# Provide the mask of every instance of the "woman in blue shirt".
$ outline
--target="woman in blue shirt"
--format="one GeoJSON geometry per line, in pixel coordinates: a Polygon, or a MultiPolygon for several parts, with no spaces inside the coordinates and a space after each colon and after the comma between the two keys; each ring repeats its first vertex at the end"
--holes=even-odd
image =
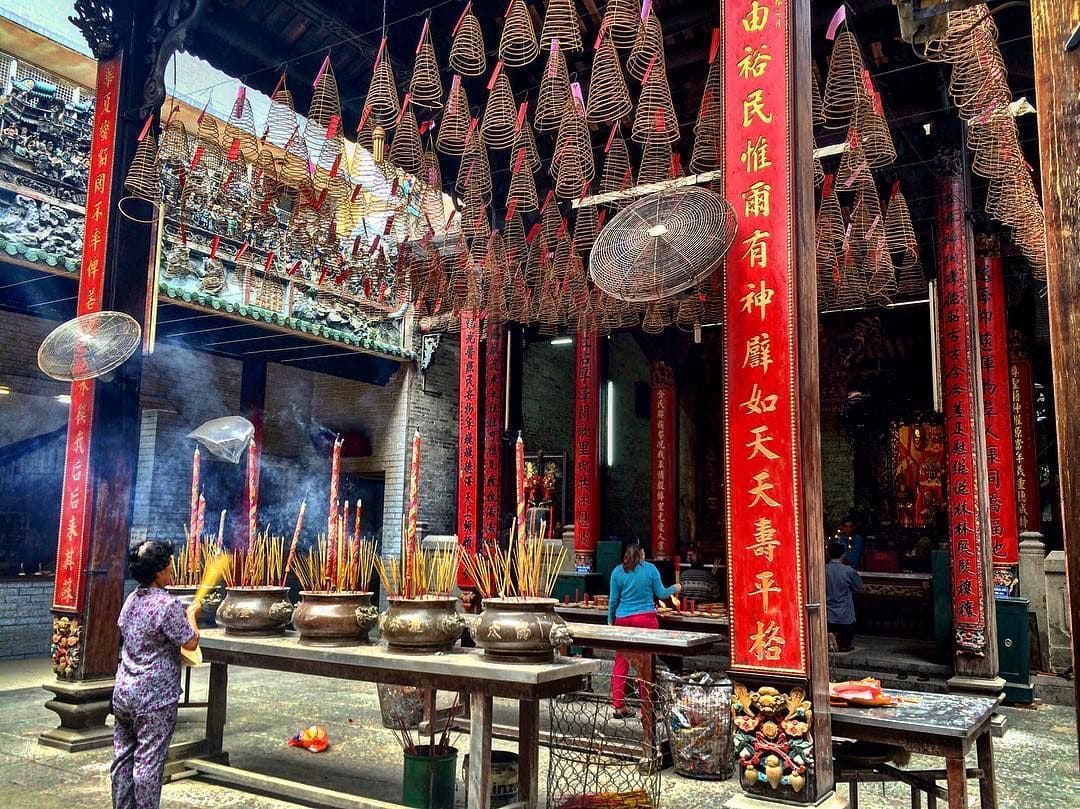
{"type": "MultiPolygon", "coordinates": [[[[681,584],[665,587],[655,566],[644,560],[644,552],[638,540],[632,540],[624,548],[622,564],[614,569],[611,575],[608,608],[608,623],[615,625],[658,630],[659,626],[655,604],[656,600],[667,598],[681,590],[681,584]]],[[[616,654],[612,684],[612,700],[615,716],[622,718],[631,717],[635,713],[624,705],[627,675],[631,663],[621,654],[616,654]]],[[[645,684],[641,685],[642,699],[646,699],[645,684]]]]}

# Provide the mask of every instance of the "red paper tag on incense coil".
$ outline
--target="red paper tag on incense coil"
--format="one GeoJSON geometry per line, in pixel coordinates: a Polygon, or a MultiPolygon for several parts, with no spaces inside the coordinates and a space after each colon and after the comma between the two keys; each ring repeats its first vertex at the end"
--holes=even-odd
{"type": "Polygon", "coordinates": [[[561,240],[566,234],[568,230],[568,219],[564,216],[561,220],[560,226],[556,233],[556,239],[561,240]]]}
{"type": "Polygon", "coordinates": [[[457,22],[452,30],[452,37],[456,35],[464,20],[471,10],[471,0],[465,7],[457,22]]]}
{"type": "Polygon", "coordinates": [[[900,181],[896,180],[892,185],[890,195],[891,199],[895,199],[900,192],[900,181]]]}
{"type": "Polygon", "coordinates": [[[597,221],[597,225],[598,229],[601,228],[606,220],[607,213],[606,209],[600,211],[598,215],[597,221]]]}
{"type": "Polygon", "coordinates": [[[581,193],[579,197],[579,203],[587,197],[589,190],[590,186],[590,182],[587,180],[583,182],[581,193]]]}
{"type": "Polygon", "coordinates": [[[632,176],[632,167],[627,167],[622,178],[620,186],[620,190],[624,189],[628,187],[632,176]]]}
{"type": "Polygon", "coordinates": [[[377,299],[380,303],[384,301],[388,289],[387,285],[384,280],[380,285],[378,294],[377,299]]]}
{"type": "Polygon", "coordinates": [[[138,142],[142,142],[148,134],[153,121],[153,116],[149,116],[146,120],[138,136],[138,142]]]}
{"type": "Polygon", "coordinates": [[[337,133],[340,122],[340,116],[334,113],[329,120],[326,135],[326,139],[329,140],[333,139],[337,133]]]}
{"type": "Polygon", "coordinates": [[[381,236],[377,234],[374,238],[372,242],[371,246],[368,252],[369,257],[374,255],[378,248],[381,240],[381,236]]]}
{"type": "Polygon", "coordinates": [[[458,93],[460,89],[460,77],[457,73],[452,78],[451,87],[449,92],[449,96],[447,110],[447,114],[453,114],[456,108],[458,93]]]}
{"type": "Polygon", "coordinates": [[[527,102],[522,102],[519,106],[517,120],[515,126],[515,133],[519,133],[521,130],[525,122],[527,107],[527,102]]]}
{"type": "Polygon", "coordinates": [[[642,79],[642,85],[646,84],[649,79],[656,60],[655,54],[650,60],[648,64],[645,72],[642,79]]]}
{"type": "Polygon", "coordinates": [[[341,286],[345,281],[348,277],[352,268],[346,267],[335,277],[334,281],[336,285],[341,286]]]}
{"type": "Polygon", "coordinates": [[[210,254],[210,258],[212,259],[216,258],[216,254],[219,246],[221,238],[220,235],[216,235],[212,241],[211,246],[210,254]]]}
{"type": "Polygon", "coordinates": [[[559,52],[559,38],[553,38],[550,45],[550,52],[547,73],[549,77],[554,77],[557,73],[557,65],[556,58],[559,52]]]}
{"type": "MultiPolygon", "coordinates": [[[[598,50],[602,43],[604,35],[608,27],[609,22],[609,18],[605,16],[599,29],[594,45],[594,50],[598,50]]],[[[650,3],[650,0],[646,1],[650,3]]]]}
{"type": "Polygon", "coordinates": [[[430,17],[426,17],[423,24],[415,53],[417,55],[419,54],[429,30],[430,17]]]}
{"type": "Polygon", "coordinates": [[[400,126],[407,108],[411,100],[411,92],[406,92],[403,100],[402,105],[396,120],[395,128],[400,126]]]}
{"type": "Polygon", "coordinates": [[[371,297],[371,282],[369,277],[365,277],[362,284],[363,288],[364,296],[370,299],[371,297]]]}
{"type": "Polygon", "coordinates": [[[275,253],[272,249],[268,255],[264,263],[264,268],[263,266],[264,273],[269,273],[272,264],[275,257],[275,253]]]}
{"type": "Polygon", "coordinates": [[[399,180],[396,176],[392,183],[391,188],[391,196],[397,195],[399,187],[399,180]]]}
{"type": "Polygon", "coordinates": [[[320,192],[315,205],[316,210],[320,210],[327,196],[327,189],[323,188],[320,192]]]}
{"type": "Polygon", "coordinates": [[[699,114],[699,118],[704,118],[711,105],[712,93],[711,89],[706,89],[703,95],[701,106],[699,114]]]}
{"type": "Polygon", "coordinates": [[[496,62],[494,69],[487,85],[487,90],[489,91],[493,90],[498,78],[501,73],[503,65],[502,60],[496,62]]]}
{"type": "Polygon", "coordinates": [[[232,118],[239,120],[243,118],[243,108],[246,95],[246,88],[242,85],[237,88],[237,92],[232,111],[232,118]]]}
{"type": "Polygon", "coordinates": [[[524,148],[519,148],[516,153],[512,169],[512,174],[517,174],[519,171],[524,161],[526,154],[524,148]]]}
{"type": "Polygon", "coordinates": [[[234,138],[230,146],[228,154],[228,160],[231,162],[237,161],[240,150],[240,143],[239,138],[234,138]]]}
{"type": "Polygon", "coordinates": [[[570,86],[571,92],[574,99],[576,108],[579,114],[584,114],[585,108],[582,89],[579,82],[573,82],[570,86]]]}
{"type": "Polygon", "coordinates": [[[339,170],[342,156],[340,152],[336,155],[332,164],[331,169],[329,173],[329,177],[333,178],[337,175],[339,170]]]}
{"type": "Polygon", "coordinates": [[[385,35],[382,39],[373,64],[373,69],[377,67],[385,51],[386,46],[387,42],[387,38],[385,35]]]}
{"type": "Polygon", "coordinates": [[[313,88],[317,88],[320,80],[328,67],[330,58],[329,53],[324,59],[314,79],[312,86],[313,88]]]}
{"type": "Polygon", "coordinates": [[[435,125],[434,120],[428,120],[421,123],[418,131],[421,136],[425,134],[429,129],[433,129],[435,125]]]}
{"type": "Polygon", "coordinates": [[[329,274],[330,270],[329,264],[324,266],[317,282],[317,286],[322,286],[325,282],[329,274]]]}
{"type": "Polygon", "coordinates": [[[205,117],[210,101],[212,98],[212,94],[208,98],[201,111],[197,118],[196,123],[199,125],[201,125],[205,117]]]}
{"type": "Polygon", "coordinates": [[[515,198],[508,201],[505,213],[505,219],[507,220],[511,219],[516,211],[517,203],[517,199],[515,198]]]}
{"type": "Polygon", "coordinates": [[[605,154],[609,153],[614,141],[617,132],[619,127],[617,125],[612,127],[607,140],[605,146],[604,150],[605,154]]]}
{"type": "Polygon", "coordinates": [[[200,145],[194,150],[193,157],[191,162],[190,167],[193,171],[197,167],[201,160],[204,153],[204,147],[200,145]]]}
{"type": "Polygon", "coordinates": [[[839,26],[846,21],[846,5],[842,2],[840,6],[834,14],[828,26],[826,33],[826,41],[834,41],[837,35],[839,26]]]}
{"type": "Polygon", "coordinates": [[[708,62],[711,66],[715,61],[718,54],[720,43],[721,32],[720,28],[714,28],[712,31],[712,36],[710,46],[710,53],[708,62]]]}
{"type": "Polygon", "coordinates": [[[447,218],[446,226],[446,230],[449,231],[451,225],[458,214],[458,210],[454,209],[447,218]]]}
{"type": "Polygon", "coordinates": [[[861,77],[864,89],[867,95],[868,96],[872,96],[874,92],[874,87],[870,72],[864,67],[861,72],[861,77]]]}
{"type": "Polygon", "coordinates": [[[369,104],[365,104],[362,110],[362,113],[358,124],[357,131],[358,135],[362,130],[367,121],[369,115],[371,111],[371,108],[369,104]]]}
{"type": "Polygon", "coordinates": [[[389,215],[385,223],[384,228],[383,235],[386,236],[390,235],[393,227],[394,217],[393,215],[389,215]]]}
{"type": "Polygon", "coordinates": [[[526,238],[526,242],[531,245],[534,241],[539,233],[541,229],[541,223],[538,222],[533,225],[528,234],[526,238]]]}
{"type": "Polygon", "coordinates": [[[882,99],[880,93],[875,90],[872,97],[873,108],[876,114],[883,117],[883,108],[882,99]]]}
{"type": "Polygon", "coordinates": [[[351,202],[355,202],[361,191],[363,187],[359,184],[356,184],[353,189],[350,199],[351,202]]]}
{"type": "Polygon", "coordinates": [[[247,251],[249,244],[246,242],[244,242],[236,254],[234,260],[235,263],[239,263],[241,259],[247,251]]]}
{"type": "Polygon", "coordinates": [[[664,133],[666,126],[666,117],[664,109],[657,109],[654,116],[654,131],[658,133],[664,133]]]}
{"type": "Polygon", "coordinates": [[[293,276],[297,273],[301,266],[303,260],[296,260],[292,266],[287,272],[288,276],[293,276]]]}
{"type": "Polygon", "coordinates": [[[354,258],[357,256],[359,249],[361,237],[358,234],[354,239],[351,256],[354,258]]]}
{"type": "Polygon", "coordinates": [[[332,242],[336,239],[337,235],[337,224],[336,219],[331,220],[328,226],[327,233],[328,240],[332,242]]]}
{"type": "Polygon", "coordinates": [[[554,194],[553,190],[549,190],[546,196],[543,204],[540,209],[540,213],[543,213],[548,205],[552,200],[554,198],[554,194]]]}
{"type": "Polygon", "coordinates": [[[676,152],[672,154],[670,167],[671,171],[671,180],[682,175],[681,158],[679,153],[676,152]]]}

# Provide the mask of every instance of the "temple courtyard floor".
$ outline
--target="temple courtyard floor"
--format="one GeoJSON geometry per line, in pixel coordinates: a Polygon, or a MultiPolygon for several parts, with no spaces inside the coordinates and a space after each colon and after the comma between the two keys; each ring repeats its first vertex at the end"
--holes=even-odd
{"type": "MultiPolygon", "coordinates": [[[[374,685],[236,668],[231,669],[225,744],[234,766],[388,801],[400,800],[402,752],[394,736],[382,727],[377,691],[374,685]],[[286,746],[288,737],[312,723],[326,726],[332,747],[318,755],[286,746]]],[[[57,724],[54,715],[44,707],[47,695],[39,686],[49,676],[47,661],[29,660],[0,663],[0,807],[15,809],[90,809],[109,806],[109,749],[69,754],[37,744],[38,733],[57,724]]],[[[1008,719],[1006,734],[994,742],[1000,809],[1075,809],[1080,806],[1080,779],[1077,768],[1077,737],[1072,707],[1040,704],[1033,709],[1001,708],[1008,719]]],[[[190,778],[168,783],[163,789],[161,806],[170,809],[185,807],[279,807],[296,805],[190,778]]],[[[680,777],[669,768],[661,774],[660,805],[669,809],[716,807],[739,789],[735,780],[705,781],[680,777]]],[[[911,806],[909,789],[899,784],[867,784],[860,788],[860,805],[866,809],[911,806]]],[[[205,713],[197,708],[181,709],[176,740],[198,738],[205,713]]],[[[205,696],[206,668],[194,673],[193,700],[205,696]]],[[[541,748],[541,805],[546,805],[547,748],[541,748]]],[[[915,757],[912,765],[941,766],[942,762],[915,757]]],[[[508,703],[495,720],[506,722],[511,715],[508,703]]],[[[457,804],[464,807],[464,789],[458,779],[457,804]]],[[[977,784],[968,786],[972,805],[977,805],[977,784]]],[[[467,751],[468,736],[459,739],[456,746],[467,751]]],[[[515,749],[510,743],[496,741],[496,748],[515,749]]]]}

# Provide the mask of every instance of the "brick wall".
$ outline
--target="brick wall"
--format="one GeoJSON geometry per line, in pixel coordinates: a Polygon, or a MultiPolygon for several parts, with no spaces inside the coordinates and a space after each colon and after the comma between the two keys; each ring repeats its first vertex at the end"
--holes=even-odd
{"type": "MultiPolygon", "coordinates": [[[[620,333],[611,336],[608,342],[608,378],[614,382],[614,462],[605,469],[603,535],[623,538],[628,536],[649,537],[651,530],[651,424],[648,416],[640,417],[635,413],[635,383],[649,382],[649,362],[631,334],[620,333]]],[[[606,433],[601,430],[602,441],[606,433]]]]}
{"type": "Polygon", "coordinates": [[[25,578],[0,581],[0,659],[47,656],[49,652],[53,587],[53,579],[38,579],[29,576],[25,578]]]}

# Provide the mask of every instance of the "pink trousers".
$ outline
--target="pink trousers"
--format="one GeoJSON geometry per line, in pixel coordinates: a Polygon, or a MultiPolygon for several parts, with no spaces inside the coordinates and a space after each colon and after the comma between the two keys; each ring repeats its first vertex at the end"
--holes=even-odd
{"type": "MultiPolygon", "coordinates": [[[[624,705],[627,675],[630,668],[630,661],[622,653],[617,653],[615,658],[612,685],[612,705],[617,710],[622,709],[624,705]]],[[[614,625],[632,627],[644,629],[659,629],[658,615],[654,612],[646,612],[615,619],[614,625]]],[[[647,686],[644,682],[639,685],[640,696],[643,702],[647,699],[647,686]]]]}

